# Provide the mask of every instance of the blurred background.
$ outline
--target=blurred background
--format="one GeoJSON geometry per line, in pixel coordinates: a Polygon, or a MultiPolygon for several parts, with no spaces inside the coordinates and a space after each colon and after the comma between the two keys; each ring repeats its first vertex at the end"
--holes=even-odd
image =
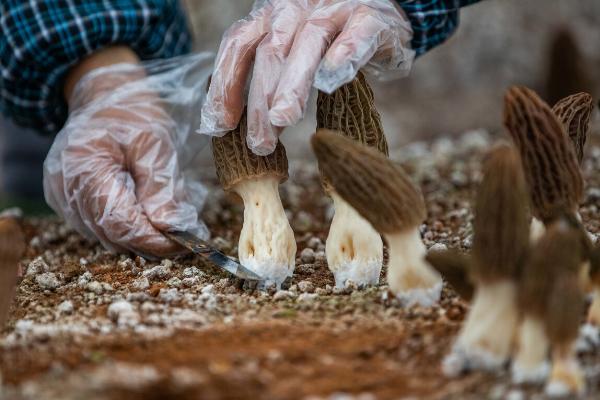
{"type": "MultiPolygon", "coordinates": [[[[493,134],[501,134],[502,102],[503,92],[511,84],[522,84],[534,88],[552,104],[561,95],[583,90],[592,93],[597,100],[600,94],[600,0],[484,0],[479,3],[461,10],[459,30],[448,42],[416,60],[410,76],[401,80],[383,83],[371,80],[388,139],[392,148],[416,141],[430,140],[444,136],[453,136],[475,129],[484,129],[493,134]]],[[[13,135],[17,129],[2,121],[0,125],[1,145],[12,149],[1,160],[2,188],[13,187],[30,180],[38,191],[26,192],[26,197],[39,197],[41,193],[41,164],[51,140],[36,138],[34,133],[13,135]],[[15,157],[28,166],[27,173],[14,173],[15,157]],[[23,146],[23,142],[32,142],[30,146],[23,146]]],[[[216,51],[223,33],[232,22],[247,15],[254,0],[183,0],[189,12],[190,21],[194,34],[196,51],[216,51]]],[[[304,121],[297,126],[286,131],[283,138],[291,158],[311,158],[307,140],[314,131],[314,101],[310,101],[311,106],[304,121]]],[[[213,157],[207,152],[198,158],[203,168],[210,172],[213,157]]]]}

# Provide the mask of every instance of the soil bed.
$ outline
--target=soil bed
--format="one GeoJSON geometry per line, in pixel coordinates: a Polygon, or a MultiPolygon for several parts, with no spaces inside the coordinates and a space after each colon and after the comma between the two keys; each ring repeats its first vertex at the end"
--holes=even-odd
{"type": "MultiPolygon", "coordinates": [[[[89,243],[55,219],[27,219],[28,250],[22,265],[23,275],[6,329],[0,333],[0,399],[335,399],[353,399],[544,398],[541,387],[512,386],[506,372],[495,375],[476,373],[449,380],[440,373],[440,362],[449,349],[469,306],[446,287],[440,305],[430,308],[405,308],[389,295],[383,275],[379,286],[360,291],[356,288],[336,289],[325,260],[324,244],[331,215],[330,202],[322,192],[314,164],[291,163],[291,179],[282,188],[282,197],[297,237],[298,252],[295,275],[286,290],[279,292],[258,292],[204,263],[199,257],[189,256],[159,261],[106,253],[99,245],[89,243]],[[40,275],[56,277],[56,284],[42,282],[40,275]]],[[[416,144],[392,153],[392,157],[406,168],[423,189],[430,214],[421,230],[426,246],[440,245],[468,250],[471,242],[471,195],[480,177],[479,160],[492,141],[485,132],[471,132],[457,139],[416,144]]],[[[236,242],[242,224],[241,201],[213,189],[203,216],[214,235],[210,242],[228,254],[236,255],[236,242]]],[[[599,234],[598,205],[600,201],[600,147],[591,141],[584,165],[588,192],[581,213],[589,232],[599,234]]],[[[600,354],[594,352],[582,355],[588,381],[588,398],[597,398],[600,394],[600,354]]]]}

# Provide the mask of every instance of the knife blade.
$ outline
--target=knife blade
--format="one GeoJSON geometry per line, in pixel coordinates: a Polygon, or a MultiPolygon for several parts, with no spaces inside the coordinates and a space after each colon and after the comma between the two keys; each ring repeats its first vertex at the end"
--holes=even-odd
{"type": "Polygon", "coordinates": [[[241,279],[248,280],[259,281],[263,279],[260,276],[240,264],[236,260],[229,257],[214,248],[207,242],[189,232],[181,231],[170,231],[164,233],[167,237],[188,249],[194,253],[199,255],[205,258],[218,267],[228,272],[241,279]]]}

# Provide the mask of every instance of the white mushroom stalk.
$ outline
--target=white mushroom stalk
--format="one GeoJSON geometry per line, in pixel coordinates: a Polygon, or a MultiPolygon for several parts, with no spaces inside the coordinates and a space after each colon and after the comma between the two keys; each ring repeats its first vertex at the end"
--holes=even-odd
{"type": "Polygon", "coordinates": [[[389,259],[387,280],[391,291],[395,293],[402,303],[409,306],[416,304],[427,307],[432,306],[439,300],[443,284],[438,273],[425,261],[426,249],[422,241],[418,227],[414,227],[405,231],[385,235],[389,251],[389,259]]]}
{"type": "Polygon", "coordinates": [[[320,129],[312,140],[312,145],[320,164],[322,174],[337,196],[347,202],[379,232],[383,234],[388,242],[390,253],[387,276],[390,290],[408,305],[418,304],[424,306],[430,306],[439,299],[442,285],[441,276],[424,260],[425,248],[419,235],[419,227],[426,215],[424,202],[421,194],[403,170],[377,151],[356,143],[336,132],[320,129]]]}
{"type": "Polygon", "coordinates": [[[478,189],[475,204],[474,237],[470,276],[476,287],[470,310],[450,355],[445,359],[443,367],[445,373],[452,375],[469,370],[495,370],[504,366],[510,359],[514,337],[519,319],[517,300],[517,277],[525,257],[529,242],[529,224],[527,212],[527,189],[518,153],[510,146],[503,145],[495,148],[488,154],[483,167],[483,181],[478,189]]]}
{"type": "MultiPolygon", "coordinates": [[[[383,242],[379,233],[349,204],[332,190],[326,178],[322,175],[324,187],[333,200],[335,211],[326,243],[326,250],[328,265],[335,278],[336,286],[343,287],[353,282],[360,287],[377,284],[383,264],[383,242]]],[[[319,92],[317,102],[317,128],[332,130],[358,143],[375,149],[383,155],[389,154],[380,116],[375,107],[373,93],[363,74],[359,71],[356,78],[331,93],[319,92]]]]}
{"type": "Polygon", "coordinates": [[[518,383],[540,383],[548,379],[546,389],[547,393],[554,396],[579,395],[584,389],[584,380],[576,358],[575,347],[578,335],[580,322],[584,310],[585,282],[583,270],[587,273],[590,248],[586,233],[576,219],[568,212],[558,216],[549,224],[546,232],[533,246],[523,269],[519,284],[519,308],[523,319],[519,331],[516,353],[512,367],[513,380],[518,383]],[[552,359],[551,369],[549,368],[548,349],[551,349],[552,359]]]}
{"type": "Polygon", "coordinates": [[[273,153],[267,156],[257,156],[250,151],[246,144],[246,118],[244,114],[237,129],[228,133],[224,137],[213,137],[213,153],[218,177],[224,189],[233,191],[241,197],[244,203],[244,221],[238,247],[238,254],[241,264],[256,273],[264,279],[262,286],[280,286],[286,278],[292,275],[295,265],[296,244],[294,235],[282,205],[279,193],[279,183],[288,177],[288,164],[284,146],[280,142],[273,153]]]}
{"type": "Polygon", "coordinates": [[[279,183],[279,178],[272,176],[264,176],[264,177],[245,180],[235,185],[232,190],[236,192],[244,201],[244,222],[239,241],[238,254],[241,264],[264,278],[267,286],[274,284],[279,288],[285,279],[293,275],[295,264],[296,244],[294,235],[282,205],[278,189],[279,183]]]}
{"type": "Polygon", "coordinates": [[[343,287],[353,282],[359,286],[368,285],[375,285],[379,282],[383,261],[383,242],[379,233],[360,214],[338,195],[334,192],[330,192],[334,205],[335,211],[326,245],[326,253],[328,265],[334,276],[337,287],[343,287]]]}

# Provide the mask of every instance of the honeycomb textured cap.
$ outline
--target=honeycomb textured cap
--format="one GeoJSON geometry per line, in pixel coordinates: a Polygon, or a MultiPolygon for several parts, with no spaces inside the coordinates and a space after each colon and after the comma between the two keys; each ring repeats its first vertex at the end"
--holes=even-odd
{"type": "Polygon", "coordinates": [[[329,181],[334,190],[366,219],[381,233],[393,233],[417,226],[425,219],[426,213],[424,201],[421,193],[401,167],[396,165],[382,154],[374,149],[347,138],[334,131],[319,129],[311,141],[313,149],[320,164],[323,177],[329,181]]]}
{"type": "Polygon", "coordinates": [[[530,89],[523,87],[512,87],[505,93],[504,106],[504,124],[520,152],[524,170],[530,193],[533,215],[544,222],[548,222],[558,209],[576,210],[583,196],[583,179],[574,150],[567,135],[562,126],[548,105],[544,102],[530,89]]]}
{"type": "Polygon", "coordinates": [[[565,131],[568,135],[574,147],[580,165],[584,155],[584,147],[586,142],[590,124],[590,119],[594,105],[592,96],[584,91],[564,98],[560,100],[553,106],[552,110],[562,124],[565,131]]]}
{"type": "Polygon", "coordinates": [[[483,164],[483,179],[477,191],[475,205],[473,252],[473,278],[479,282],[487,282],[499,279],[514,279],[523,263],[529,244],[529,227],[530,221],[528,211],[528,192],[519,154],[515,148],[509,145],[498,145],[489,152],[483,164]]]}
{"type": "Polygon", "coordinates": [[[571,225],[563,219],[558,219],[551,224],[546,232],[532,248],[519,283],[518,298],[519,307],[525,313],[541,318],[544,323],[548,336],[552,343],[563,343],[572,341],[577,338],[581,317],[584,311],[585,300],[583,288],[580,279],[580,273],[585,257],[585,250],[582,243],[580,230],[571,225]]]}
{"type": "Polygon", "coordinates": [[[247,179],[265,176],[277,176],[281,181],[285,181],[288,177],[288,162],[285,149],[281,142],[278,143],[273,153],[267,156],[259,156],[254,154],[248,147],[246,143],[247,129],[247,120],[245,111],[236,130],[229,132],[222,137],[213,137],[212,141],[213,147],[213,154],[217,175],[224,190],[228,190],[241,181],[247,179]]]}
{"type": "Polygon", "coordinates": [[[374,148],[388,156],[388,145],[384,133],[380,115],[375,107],[373,92],[363,74],[359,71],[355,79],[330,94],[319,91],[317,102],[317,129],[327,129],[338,132],[358,142],[374,148]]]}

